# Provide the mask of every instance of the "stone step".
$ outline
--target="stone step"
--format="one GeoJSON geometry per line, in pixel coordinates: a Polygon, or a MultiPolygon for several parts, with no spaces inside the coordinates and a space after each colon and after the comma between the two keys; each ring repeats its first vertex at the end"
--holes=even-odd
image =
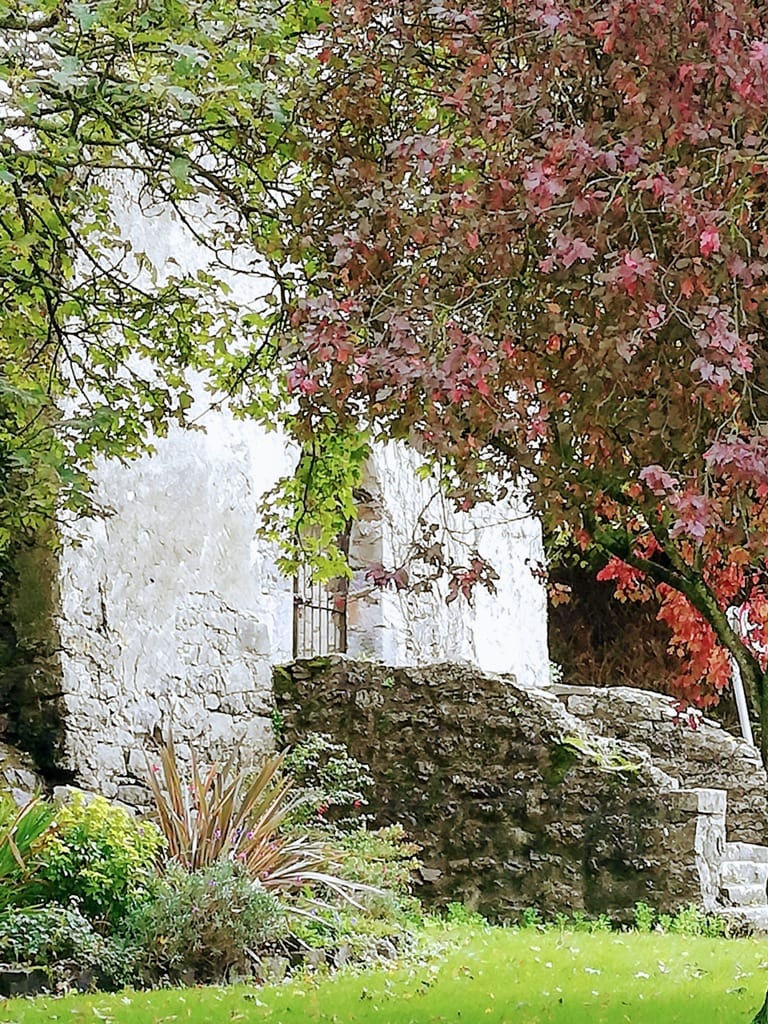
{"type": "Polygon", "coordinates": [[[727,903],[735,907],[750,907],[762,905],[768,909],[768,901],[766,895],[766,886],[761,884],[748,884],[726,883],[721,885],[721,898],[727,903]]]}
{"type": "Polygon", "coordinates": [[[739,926],[745,926],[758,933],[768,933],[768,904],[763,906],[741,907],[722,907],[717,910],[718,915],[739,926]]]}
{"type": "Polygon", "coordinates": [[[723,860],[721,868],[721,879],[723,884],[760,884],[765,888],[768,883],[768,862],[762,862],[747,860],[723,860]]]}
{"type": "Polygon", "coordinates": [[[759,845],[740,842],[729,842],[724,845],[723,862],[732,861],[749,861],[768,864],[768,846],[759,845]]]}

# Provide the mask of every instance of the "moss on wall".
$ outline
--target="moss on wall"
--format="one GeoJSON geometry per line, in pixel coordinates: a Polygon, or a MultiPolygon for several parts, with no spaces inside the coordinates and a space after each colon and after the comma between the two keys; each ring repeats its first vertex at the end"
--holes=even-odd
{"type": "Polygon", "coordinates": [[[58,602],[58,562],[52,546],[43,543],[20,546],[11,564],[6,566],[0,591],[0,738],[29,752],[38,768],[53,781],[63,781],[64,777],[57,769],[63,726],[63,715],[59,653],[60,646],[56,625],[58,602]]]}

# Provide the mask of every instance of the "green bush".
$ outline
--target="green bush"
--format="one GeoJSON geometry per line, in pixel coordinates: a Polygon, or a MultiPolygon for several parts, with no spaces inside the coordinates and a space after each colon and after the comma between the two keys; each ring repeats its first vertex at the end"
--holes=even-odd
{"type": "Polygon", "coordinates": [[[647,933],[652,930],[656,919],[656,913],[650,906],[643,902],[637,902],[634,908],[634,926],[637,931],[643,933],[647,933]]]}
{"type": "Polygon", "coordinates": [[[365,810],[373,782],[367,766],[353,758],[344,746],[325,734],[311,733],[286,756],[283,769],[293,777],[301,801],[284,826],[289,833],[329,838],[338,853],[337,873],[340,877],[364,888],[354,894],[355,906],[330,897],[323,906],[315,905],[309,915],[292,919],[292,931],[303,944],[331,952],[342,945],[357,962],[392,954],[394,947],[401,951],[411,943],[413,926],[423,921],[422,905],[412,894],[412,877],[420,865],[416,855],[420,848],[409,841],[399,824],[371,830],[365,810]]]}
{"type": "Polygon", "coordinates": [[[456,901],[452,901],[447,904],[444,910],[444,919],[447,924],[452,925],[466,925],[474,927],[488,927],[488,921],[478,912],[472,910],[462,903],[456,901]]]}
{"type": "Polygon", "coordinates": [[[368,804],[369,794],[374,783],[367,766],[353,758],[343,744],[335,743],[328,734],[311,733],[288,753],[283,764],[283,769],[294,781],[294,787],[300,798],[298,805],[291,815],[291,821],[297,824],[330,822],[337,828],[358,828],[366,819],[364,809],[368,804]]]}
{"type": "Polygon", "coordinates": [[[416,855],[420,849],[417,845],[409,841],[401,825],[396,824],[373,830],[362,828],[339,836],[337,840],[339,848],[343,854],[340,871],[345,878],[374,887],[388,890],[400,896],[409,897],[412,893],[412,877],[421,864],[416,855]]]}
{"type": "Polygon", "coordinates": [[[332,954],[342,946],[352,961],[360,963],[403,952],[412,946],[414,927],[422,924],[424,917],[420,902],[412,894],[412,874],[420,864],[415,855],[419,848],[408,841],[401,826],[394,825],[376,830],[358,829],[350,833],[335,832],[334,837],[342,852],[339,871],[342,877],[367,887],[355,894],[355,905],[338,901],[312,905],[310,912],[291,919],[291,932],[306,946],[328,950],[332,954]]]}
{"type": "Polygon", "coordinates": [[[198,981],[222,981],[231,971],[246,975],[254,965],[259,952],[287,934],[286,918],[280,901],[237,863],[222,859],[197,871],[189,872],[177,864],[169,864],[165,875],[154,888],[151,899],[135,907],[125,922],[124,939],[133,948],[137,969],[171,976],[193,970],[198,981]]]}
{"type": "Polygon", "coordinates": [[[534,928],[539,929],[544,927],[544,923],[542,915],[539,909],[534,907],[524,908],[520,916],[519,925],[523,929],[534,928]]]}
{"type": "Polygon", "coordinates": [[[83,794],[76,793],[70,803],[60,808],[55,821],[31,865],[36,891],[45,898],[65,905],[75,898],[80,909],[87,917],[113,925],[120,921],[134,904],[146,897],[156,879],[156,862],[164,840],[153,823],[138,821],[122,808],[113,805],[100,796],[87,801],[83,794]]]}
{"type": "Polygon", "coordinates": [[[104,978],[116,984],[126,982],[130,972],[124,949],[96,932],[90,921],[80,912],[75,904],[66,907],[55,904],[44,907],[8,910],[0,916],[0,960],[14,964],[53,967],[69,961],[79,969],[97,969],[104,978]]]}
{"type": "Polygon", "coordinates": [[[562,913],[555,914],[554,925],[564,931],[583,932],[591,934],[609,932],[613,930],[613,924],[609,915],[605,914],[600,914],[595,917],[590,917],[582,911],[574,911],[570,914],[562,913]]]}
{"type": "Polygon", "coordinates": [[[92,925],[74,906],[65,907],[56,904],[45,907],[9,910],[0,915],[0,958],[7,963],[49,965],[60,960],[74,958],[82,959],[86,963],[92,962],[99,938],[92,925]]]}
{"type": "Polygon", "coordinates": [[[692,902],[674,914],[658,913],[645,903],[640,902],[634,906],[634,921],[635,929],[640,932],[649,932],[653,930],[665,933],[713,938],[723,937],[728,934],[728,922],[723,918],[715,914],[707,914],[692,902]]]}

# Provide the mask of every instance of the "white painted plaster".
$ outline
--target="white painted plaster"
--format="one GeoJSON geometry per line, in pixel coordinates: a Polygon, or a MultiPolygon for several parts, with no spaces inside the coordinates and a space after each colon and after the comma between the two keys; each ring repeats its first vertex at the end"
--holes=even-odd
{"type": "Polygon", "coordinates": [[[350,629],[350,654],[369,654],[388,663],[421,665],[444,660],[468,661],[491,673],[513,673],[521,686],[546,686],[549,680],[546,629],[546,601],[544,589],[532,571],[544,561],[540,525],[524,510],[522,500],[511,497],[493,506],[479,506],[468,513],[457,513],[440,493],[436,480],[420,478],[418,457],[399,444],[376,448],[369,465],[367,488],[372,498],[353,534],[352,558],[358,569],[351,591],[350,618],[357,628],[350,629]],[[458,563],[466,565],[474,548],[493,565],[499,575],[494,595],[479,585],[468,602],[464,597],[446,604],[447,581],[438,581],[430,589],[416,593],[395,590],[373,591],[365,580],[365,565],[378,561],[390,569],[404,564],[414,578],[419,568],[409,565],[409,549],[419,533],[418,518],[439,524],[447,551],[458,563]]]}

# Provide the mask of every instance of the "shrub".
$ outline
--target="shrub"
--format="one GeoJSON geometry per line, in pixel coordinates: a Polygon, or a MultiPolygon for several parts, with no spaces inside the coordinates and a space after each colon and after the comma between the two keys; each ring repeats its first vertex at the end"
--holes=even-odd
{"type": "Polygon", "coordinates": [[[345,956],[356,962],[365,962],[402,953],[413,945],[413,927],[424,923],[421,903],[411,893],[413,871],[420,865],[415,855],[419,848],[408,841],[401,826],[395,825],[376,830],[358,829],[351,833],[335,835],[342,854],[339,871],[344,877],[367,887],[356,896],[356,904],[339,903],[335,905],[313,906],[310,912],[291,922],[292,933],[306,946],[328,950],[332,960],[340,948],[346,949],[345,956]]]}
{"type": "Polygon", "coordinates": [[[453,925],[469,925],[477,928],[488,927],[488,921],[478,912],[472,910],[462,903],[456,901],[452,901],[447,904],[444,911],[444,918],[447,923],[453,925]]]}
{"type": "Polygon", "coordinates": [[[130,963],[122,946],[97,933],[92,924],[79,910],[75,904],[66,907],[54,904],[44,907],[9,910],[0,915],[0,959],[8,963],[36,966],[56,967],[70,961],[79,971],[86,968],[98,970],[103,980],[116,984],[126,983],[130,973],[130,963]]]}
{"type": "Polygon", "coordinates": [[[634,908],[634,926],[637,931],[643,933],[647,933],[651,931],[654,925],[656,917],[655,911],[648,905],[643,902],[637,902],[634,908]]]}
{"type": "Polygon", "coordinates": [[[9,910],[0,915],[0,956],[6,962],[23,964],[48,965],[56,961],[75,957],[90,963],[99,937],[91,924],[74,905],[69,907],[53,904],[46,907],[9,910]]]}
{"type": "Polygon", "coordinates": [[[613,924],[609,915],[602,913],[593,918],[581,911],[574,911],[570,914],[562,913],[555,914],[554,925],[564,931],[585,932],[593,934],[610,932],[613,928],[613,924]]]}
{"type": "Polygon", "coordinates": [[[340,944],[349,947],[353,956],[358,959],[376,956],[382,940],[401,949],[412,926],[423,921],[422,904],[412,895],[412,878],[420,865],[416,855],[420,848],[408,840],[400,824],[370,830],[364,811],[373,782],[367,766],[353,758],[342,744],[334,742],[329,735],[313,733],[286,756],[285,770],[293,776],[301,796],[301,804],[286,820],[283,827],[291,833],[302,832],[331,838],[339,853],[338,873],[347,880],[368,887],[356,895],[356,907],[330,906],[293,925],[307,945],[330,949],[340,944]]]}
{"type": "Polygon", "coordinates": [[[136,907],[127,918],[124,930],[125,941],[133,948],[136,966],[145,970],[173,976],[192,969],[198,981],[221,981],[229,972],[248,973],[258,958],[259,950],[275,942],[287,933],[285,914],[278,899],[236,863],[222,859],[191,873],[179,864],[170,864],[164,877],[155,888],[151,899],[136,907]]]}
{"type": "Polygon", "coordinates": [[[634,922],[636,930],[642,932],[656,931],[691,936],[700,936],[713,938],[722,937],[728,934],[729,924],[725,919],[715,914],[708,914],[692,903],[681,909],[675,914],[658,913],[645,903],[636,903],[634,910],[634,922]]]}
{"type": "Polygon", "coordinates": [[[520,916],[519,925],[523,929],[534,928],[539,929],[544,927],[543,917],[539,909],[534,907],[524,908],[520,916]]]}
{"type": "Polygon", "coordinates": [[[385,889],[405,898],[412,894],[412,877],[420,865],[417,855],[419,846],[409,841],[401,825],[396,824],[374,830],[360,829],[338,837],[338,845],[344,855],[341,865],[341,873],[345,877],[378,889],[385,889]]]}
{"type": "Polygon", "coordinates": [[[374,783],[367,766],[353,758],[343,744],[337,743],[327,734],[311,733],[285,756],[283,771],[294,780],[298,797],[297,804],[291,815],[291,822],[297,824],[331,822],[338,828],[359,828],[365,820],[364,809],[368,803],[368,797],[374,783]]]}
{"type": "Polygon", "coordinates": [[[76,793],[70,803],[59,809],[55,821],[31,865],[36,890],[45,898],[66,904],[74,897],[85,916],[96,920],[101,919],[113,924],[120,920],[137,900],[145,898],[155,880],[158,855],[163,846],[163,837],[152,823],[138,821],[122,808],[113,805],[100,796],[87,801],[83,794],[76,793]]]}
{"type": "Polygon", "coordinates": [[[280,775],[283,755],[270,756],[255,777],[243,770],[235,771],[231,760],[223,766],[215,764],[202,775],[193,755],[190,774],[188,778],[179,769],[171,734],[160,751],[161,765],[148,776],[159,823],[167,841],[169,856],[192,872],[210,866],[222,859],[236,860],[253,878],[258,878],[266,889],[300,891],[308,885],[324,886],[346,897],[363,888],[336,875],[335,853],[325,841],[281,835],[280,828],[297,804],[297,798],[291,794],[292,781],[280,775]]]}

